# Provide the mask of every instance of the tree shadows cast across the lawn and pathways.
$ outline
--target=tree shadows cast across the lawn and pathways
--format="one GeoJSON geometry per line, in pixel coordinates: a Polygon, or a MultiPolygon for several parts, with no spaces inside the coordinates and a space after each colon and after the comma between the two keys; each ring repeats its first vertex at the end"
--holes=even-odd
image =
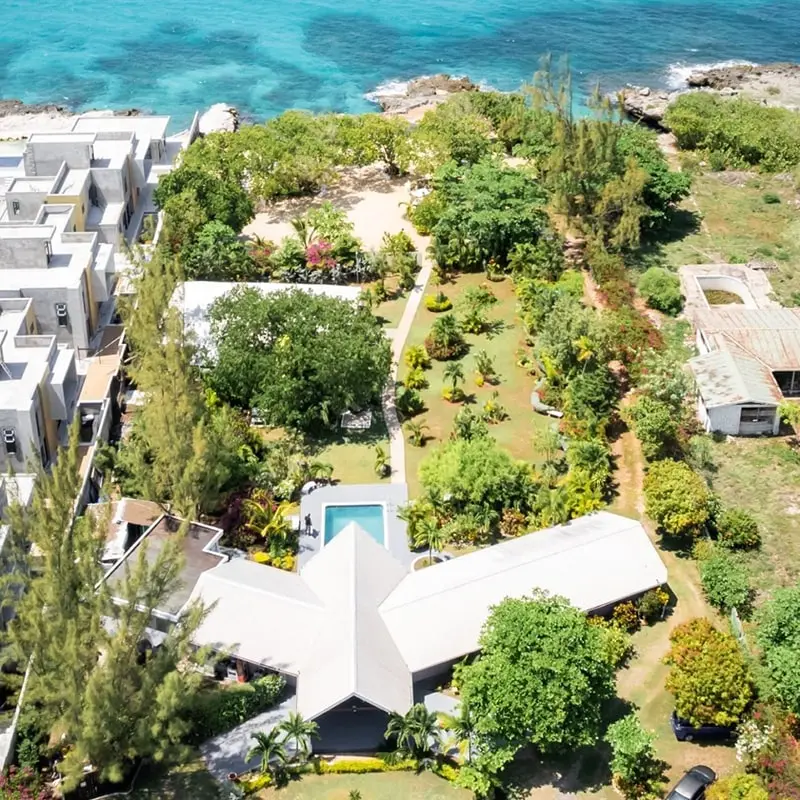
{"type": "Polygon", "coordinates": [[[334,468],[330,483],[334,485],[341,483],[372,483],[377,480],[374,468],[377,446],[389,450],[389,439],[386,425],[382,412],[373,408],[372,426],[367,430],[343,430],[338,427],[332,430],[321,431],[304,439],[303,446],[304,457],[307,461],[329,464],[334,468]]]}
{"type": "MultiPolygon", "coordinates": [[[[611,447],[612,484],[610,490],[610,511],[639,520],[644,519],[645,501],[642,482],[645,464],[641,449],[634,434],[623,420],[619,420],[614,423],[609,431],[609,440],[611,447]]],[[[677,537],[666,534],[660,530],[656,530],[658,548],[684,560],[693,560],[692,549],[697,539],[690,536],[677,537]]]]}
{"type": "MultiPolygon", "coordinates": [[[[134,800],[185,800],[190,797],[194,800],[217,800],[221,797],[219,784],[206,769],[202,759],[198,758],[177,766],[159,765],[149,765],[142,768],[136,777],[131,792],[126,796],[134,800]]],[[[123,797],[124,792],[114,796],[123,797]]]]}
{"type": "Polygon", "coordinates": [[[483,333],[487,336],[488,339],[492,339],[499,335],[509,327],[505,321],[501,319],[494,319],[496,320],[491,320],[486,323],[483,333]]]}
{"type": "MultiPolygon", "coordinates": [[[[530,747],[520,752],[506,774],[506,783],[501,796],[513,800],[529,800],[536,797],[553,797],[552,789],[560,796],[581,793],[597,793],[612,786],[611,762],[613,750],[605,738],[608,727],[632,713],[640,713],[636,705],[625,699],[617,696],[608,702],[604,710],[603,729],[597,743],[593,746],[587,746],[559,756],[541,757],[530,747]]],[[[653,766],[658,775],[657,781],[666,784],[670,765],[662,759],[657,759],[653,766]]]]}
{"type": "Polygon", "coordinates": [[[669,599],[666,606],[663,611],[661,618],[654,623],[650,624],[658,624],[666,620],[674,614],[678,602],[678,598],[676,594],[670,586],[667,584],[662,587],[669,595],[669,599]]]}
{"type": "Polygon", "coordinates": [[[385,425],[382,418],[379,425],[376,420],[368,431],[345,431],[339,430],[317,436],[309,440],[308,444],[311,455],[317,456],[327,448],[334,445],[365,445],[372,446],[386,442],[387,435],[385,425]]]}
{"type": "MultiPolygon", "coordinates": [[[[663,266],[665,261],[664,248],[668,245],[680,241],[701,231],[702,219],[700,213],[686,208],[678,208],[673,211],[668,225],[655,231],[644,237],[640,251],[637,257],[639,267],[642,271],[651,266],[663,266]]],[[[698,259],[702,261],[709,259],[698,259]]]]}
{"type": "Polygon", "coordinates": [[[513,765],[509,768],[504,793],[509,800],[525,800],[539,795],[538,790],[555,789],[560,794],[571,794],[597,791],[611,783],[611,776],[609,765],[611,757],[611,750],[607,742],[601,741],[593,747],[585,747],[558,758],[541,759],[530,749],[518,755],[513,765]]]}
{"type": "Polygon", "coordinates": [[[279,204],[265,207],[259,213],[266,224],[288,223],[327,203],[331,203],[338,209],[347,212],[364,202],[364,192],[372,192],[383,194],[389,194],[406,185],[407,177],[392,178],[381,169],[376,170],[368,167],[339,175],[335,181],[325,185],[317,192],[308,196],[283,198],[279,204]]]}
{"type": "Polygon", "coordinates": [[[633,433],[622,419],[617,419],[610,428],[608,437],[611,450],[612,483],[609,492],[611,510],[634,519],[640,519],[643,512],[643,490],[642,486],[644,470],[643,456],[633,433]]]}
{"type": "Polygon", "coordinates": [[[476,405],[478,401],[477,394],[474,392],[468,392],[462,389],[461,394],[458,401],[451,404],[455,406],[472,406],[476,405]]]}
{"type": "Polygon", "coordinates": [[[684,536],[677,536],[661,533],[658,546],[660,550],[671,553],[678,558],[693,561],[695,560],[693,553],[693,547],[700,537],[684,536]]]}
{"type": "MultiPolygon", "coordinates": [[[[405,291],[398,286],[394,286],[390,288],[387,286],[385,299],[379,302],[375,301],[373,308],[373,312],[379,325],[386,327],[396,327],[399,323],[399,319],[393,319],[384,315],[384,311],[392,304],[407,300],[409,292],[405,291]]],[[[374,287],[378,282],[378,280],[364,287],[366,289],[371,289],[374,293],[374,287]]],[[[390,276],[386,281],[387,283],[393,280],[394,276],[390,276]]],[[[402,310],[397,316],[402,316],[402,310]]]]}

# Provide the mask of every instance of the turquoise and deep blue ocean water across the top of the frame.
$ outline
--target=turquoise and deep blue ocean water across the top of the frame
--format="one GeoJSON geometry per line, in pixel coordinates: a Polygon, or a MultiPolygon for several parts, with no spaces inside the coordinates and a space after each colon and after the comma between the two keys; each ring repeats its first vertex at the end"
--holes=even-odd
{"type": "Polygon", "coordinates": [[[134,107],[173,115],[176,126],[186,125],[194,111],[220,101],[234,105],[253,118],[267,118],[289,108],[359,112],[375,108],[364,95],[380,84],[440,72],[462,75],[506,91],[531,78],[543,53],[569,54],[578,87],[585,88],[599,80],[604,89],[612,90],[627,82],[665,86],[690,65],[735,59],[759,62],[800,59],[800,0],[380,0],[157,0],[1,0],[0,5],[0,98],[61,103],[78,109],[134,107]]]}

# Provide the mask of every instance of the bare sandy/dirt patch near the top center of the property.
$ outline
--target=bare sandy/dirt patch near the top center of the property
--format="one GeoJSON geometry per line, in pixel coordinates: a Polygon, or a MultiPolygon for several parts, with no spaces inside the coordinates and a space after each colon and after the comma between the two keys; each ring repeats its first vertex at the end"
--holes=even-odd
{"type": "Polygon", "coordinates": [[[408,234],[423,253],[427,242],[415,232],[413,226],[405,217],[406,206],[411,198],[411,186],[404,178],[391,178],[376,166],[346,171],[340,181],[310,198],[289,199],[275,204],[263,212],[259,213],[243,232],[247,237],[258,236],[277,243],[294,232],[291,221],[301,216],[310,209],[329,201],[334,207],[344,210],[354,226],[355,235],[360,237],[366,250],[378,250],[384,233],[396,233],[402,230],[408,234]]]}

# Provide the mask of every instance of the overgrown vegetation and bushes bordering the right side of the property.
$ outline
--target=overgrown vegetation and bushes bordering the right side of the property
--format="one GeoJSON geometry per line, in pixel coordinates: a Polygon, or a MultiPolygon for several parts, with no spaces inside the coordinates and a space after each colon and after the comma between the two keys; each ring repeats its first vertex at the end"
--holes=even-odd
{"type": "Polygon", "coordinates": [[[678,314],[683,306],[683,298],[681,292],[680,279],[675,273],[660,267],[649,267],[640,277],[638,283],[638,290],[647,303],[649,307],[673,316],[678,314]]]}
{"type": "Polygon", "coordinates": [[[759,167],[766,172],[790,171],[800,163],[800,113],[784,108],[764,106],[752,100],[742,98],[728,99],[706,92],[691,92],[679,96],[667,110],[664,121],[674,134],[680,147],[685,150],[698,150],[706,155],[713,169],[759,167]]]}
{"type": "Polygon", "coordinates": [[[740,721],[754,698],[753,679],[747,662],[738,642],[732,634],[718,630],[707,618],[695,618],[675,628],[670,636],[671,648],[664,661],[671,667],[665,687],[674,696],[676,715],[694,726],[709,724],[731,727],[740,721]]]}

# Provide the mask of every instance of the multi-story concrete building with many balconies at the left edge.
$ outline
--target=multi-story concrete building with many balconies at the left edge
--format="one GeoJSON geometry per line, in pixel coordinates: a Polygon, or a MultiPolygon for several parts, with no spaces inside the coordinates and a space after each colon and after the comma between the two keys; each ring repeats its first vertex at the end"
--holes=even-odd
{"type": "MultiPolygon", "coordinates": [[[[47,470],[68,440],[71,425],[78,420],[80,485],[75,511],[103,497],[102,475],[93,463],[98,444],[111,438],[122,411],[119,399],[124,391],[121,368],[125,350],[124,329],[116,317],[115,300],[129,266],[126,246],[158,237],[158,217],[152,194],[160,176],[171,170],[181,150],[197,136],[198,116],[185,133],[167,135],[169,118],[87,115],[77,118],[69,132],[33,133],[26,140],[0,142],[0,571],[15,567],[9,559],[9,507],[16,502],[26,505],[34,494],[39,465],[47,470]]],[[[13,746],[16,717],[10,727],[0,723],[0,770],[7,765],[13,746]]],[[[14,612],[8,605],[0,616],[1,629],[14,612]]]]}
{"type": "Polygon", "coordinates": [[[173,169],[179,154],[197,135],[197,116],[189,130],[170,136],[167,132],[170,117],[88,115],[77,117],[69,132],[33,133],[25,140],[0,143],[0,473],[24,473],[38,464],[49,466],[59,446],[66,445],[70,423],[78,416],[80,423],[81,470],[85,482],[79,502],[97,499],[100,482],[91,466],[96,442],[107,439],[119,414],[120,366],[124,351],[124,331],[116,317],[115,294],[129,265],[126,245],[136,244],[145,228],[153,235],[157,227],[157,213],[152,194],[160,176],[173,169]]]}
{"type": "Polygon", "coordinates": [[[60,443],[65,441],[67,427],[75,412],[79,394],[79,379],[76,371],[75,352],[72,347],[58,347],[54,336],[40,333],[33,312],[33,301],[29,299],[0,299],[0,470],[3,474],[26,472],[28,467],[37,463],[48,466],[60,443]]]}
{"type": "Polygon", "coordinates": [[[123,245],[136,243],[149,215],[153,225],[157,214],[152,195],[159,176],[171,170],[179,153],[194,138],[196,127],[175,136],[167,136],[169,117],[79,116],[70,132],[32,134],[25,142],[0,143],[0,297],[28,297],[34,300],[33,310],[40,332],[55,336],[59,344],[73,345],[80,360],[94,354],[102,326],[113,316],[113,296],[118,277],[127,265],[123,245]]]}

